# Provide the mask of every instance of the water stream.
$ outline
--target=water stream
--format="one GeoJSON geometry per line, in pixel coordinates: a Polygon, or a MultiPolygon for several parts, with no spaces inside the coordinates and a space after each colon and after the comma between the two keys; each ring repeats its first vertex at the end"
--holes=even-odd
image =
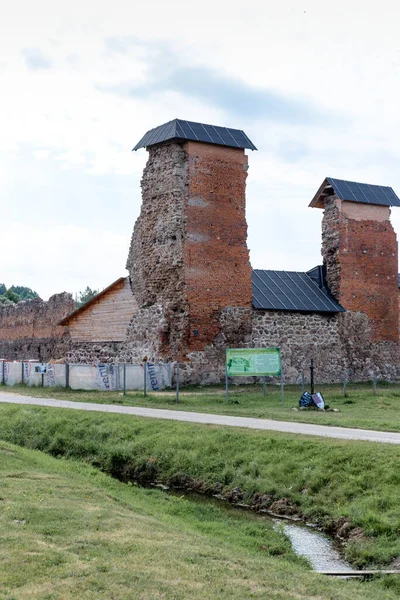
{"type": "MultiPolygon", "coordinates": [[[[327,536],[316,529],[302,525],[283,523],[283,531],[290,540],[294,551],[299,555],[308,559],[315,571],[351,571],[353,570],[349,563],[342,559],[332,540],[327,536]]],[[[273,519],[281,525],[281,520],[273,519]]]]}
{"type": "Polygon", "coordinates": [[[334,541],[315,527],[304,523],[300,521],[291,522],[286,519],[259,513],[239,507],[237,507],[217,498],[213,498],[194,492],[186,492],[182,490],[177,490],[169,489],[165,486],[157,486],[164,490],[166,493],[174,495],[178,494],[192,501],[217,505],[229,513],[233,511],[237,515],[240,510],[244,519],[264,521],[268,520],[273,522],[276,528],[282,528],[283,532],[289,539],[296,554],[304,557],[308,560],[315,571],[353,571],[352,566],[342,558],[334,541]]]}

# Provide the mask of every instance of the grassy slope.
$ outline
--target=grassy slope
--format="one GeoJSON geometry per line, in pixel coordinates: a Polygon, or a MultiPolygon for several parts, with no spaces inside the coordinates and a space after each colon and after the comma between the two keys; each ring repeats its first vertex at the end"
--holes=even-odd
{"type": "Polygon", "coordinates": [[[241,515],[235,517],[216,507],[200,505],[177,497],[167,497],[160,492],[140,489],[122,484],[85,465],[66,461],[57,461],[45,455],[0,442],[0,476],[2,493],[0,515],[0,596],[3,600],[112,598],[116,599],[148,599],[267,598],[271,600],[310,599],[393,599],[397,597],[396,580],[388,579],[365,584],[327,579],[307,571],[303,561],[294,556],[287,541],[267,523],[250,522],[241,515]]]}
{"type": "Polygon", "coordinates": [[[179,404],[176,404],[174,392],[167,392],[150,395],[145,398],[141,392],[130,392],[125,396],[117,392],[88,392],[65,390],[57,388],[35,388],[23,386],[3,387],[4,391],[43,397],[99,403],[120,403],[120,404],[235,415],[323,424],[350,427],[395,431],[400,431],[400,387],[393,385],[378,386],[376,395],[373,395],[372,385],[348,385],[348,398],[344,398],[342,388],[338,386],[321,386],[316,388],[321,390],[327,403],[333,408],[338,408],[340,412],[303,411],[295,412],[292,407],[298,406],[298,400],[301,395],[301,388],[297,386],[285,386],[285,406],[282,407],[280,390],[275,386],[268,386],[268,394],[264,399],[261,386],[231,387],[230,397],[231,401],[239,401],[239,404],[233,403],[226,404],[224,389],[216,387],[200,388],[181,391],[179,404]]]}
{"type": "Polygon", "coordinates": [[[238,487],[244,491],[244,501],[250,501],[258,492],[288,498],[306,518],[328,525],[343,516],[351,520],[352,525],[362,527],[371,539],[351,542],[346,549],[347,557],[357,565],[388,563],[400,554],[400,539],[399,474],[400,447],[388,445],[301,437],[276,433],[197,425],[97,413],[83,413],[57,409],[3,405],[0,409],[0,438],[21,445],[46,451],[55,456],[65,456],[83,460],[117,477],[127,480],[144,477],[166,481],[189,478],[202,482],[204,489],[215,489],[219,484],[223,493],[238,487]]]}

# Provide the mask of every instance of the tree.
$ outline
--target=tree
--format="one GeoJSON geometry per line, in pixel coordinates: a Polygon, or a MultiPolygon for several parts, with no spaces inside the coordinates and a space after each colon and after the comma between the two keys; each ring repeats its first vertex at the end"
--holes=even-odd
{"type": "Polygon", "coordinates": [[[7,305],[8,305],[15,304],[9,300],[4,294],[0,294],[0,306],[7,305]]]}
{"type": "Polygon", "coordinates": [[[99,290],[92,290],[88,285],[84,291],[82,291],[78,292],[75,297],[75,308],[79,308],[85,304],[95,296],[99,293],[99,290]]]}
{"type": "Polygon", "coordinates": [[[21,301],[21,297],[16,293],[12,291],[10,290],[12,289],[8,289],[4,295],[7,299],[14,303],[17,303],[21,301]]]}
{"type": "Polygon", "coordinates": [[[32,290],[31,288],[23,286],[16,286],[12,285],[9,289],[8,291],[10,291],[20,296],[20,299],[25,300],[33,299],[35,298],[39,298],[39,296],[37,292],[32,290]]]}
{"type": "Polygon", "coordinates": [[[7,289],[4,283],[0,283],[0,296],[4,295],[7,290],[7,289]]]}

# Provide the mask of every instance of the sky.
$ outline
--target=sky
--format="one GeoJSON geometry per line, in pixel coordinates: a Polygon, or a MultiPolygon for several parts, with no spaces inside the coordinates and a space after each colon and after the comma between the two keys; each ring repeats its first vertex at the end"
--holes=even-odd
{"type": "MultiPolygon", "coordinates": [[[[88,286],[100,290],[124,274],[133,226],[141,208],[140,179],[147,157],[146,150],[130,151],[147,130],[177,117],[183,119],[243,129],[258,148],[257,152],[249,151],[247,195],[248,244],[253,268],[305,271],[320,263],[322,210],[307,207],[325,176],[390,186],[400,195],[400,38],[398,34],[400,4],[392,1],[327,0],[203,0],[200,4],[188,0],[114,1],[4,0],[0,4],[0,283],[30,286],[44,299],[63,290],[74,294],[88,286]]],[[[400,209],[392,209],[392,224],[400,233],[400,209]]]]}

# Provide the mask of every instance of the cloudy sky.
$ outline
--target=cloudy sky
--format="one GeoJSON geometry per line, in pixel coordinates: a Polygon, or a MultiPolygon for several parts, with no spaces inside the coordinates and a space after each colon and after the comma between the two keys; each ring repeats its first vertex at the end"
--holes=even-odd
{"type": "MultiPolygon", "coordinates": [[[[247,192],[248,241],[253,268],[307,270],[320,262],[320,211],[307,206],[325,176],[392,186],[400,195],[400,39],[398,32],[400,6],[392,0],[278,0],[201,0],[154,0],[146,2],[131,0],[34,0],[14,0],[0,5],[0,283],[32,286],[43,298],[65,290],[74,293],[87,285],[101,289],[123,274],[133,225],[140,208],[140,176],[146,160],[146,151],[131,152],[132,147],[149,129],[175,117],[243,129],[259,149],[251,153],[247,192]]],[[[400,233],[400,209],[393,209],[392,222],[400,233]]]]}

